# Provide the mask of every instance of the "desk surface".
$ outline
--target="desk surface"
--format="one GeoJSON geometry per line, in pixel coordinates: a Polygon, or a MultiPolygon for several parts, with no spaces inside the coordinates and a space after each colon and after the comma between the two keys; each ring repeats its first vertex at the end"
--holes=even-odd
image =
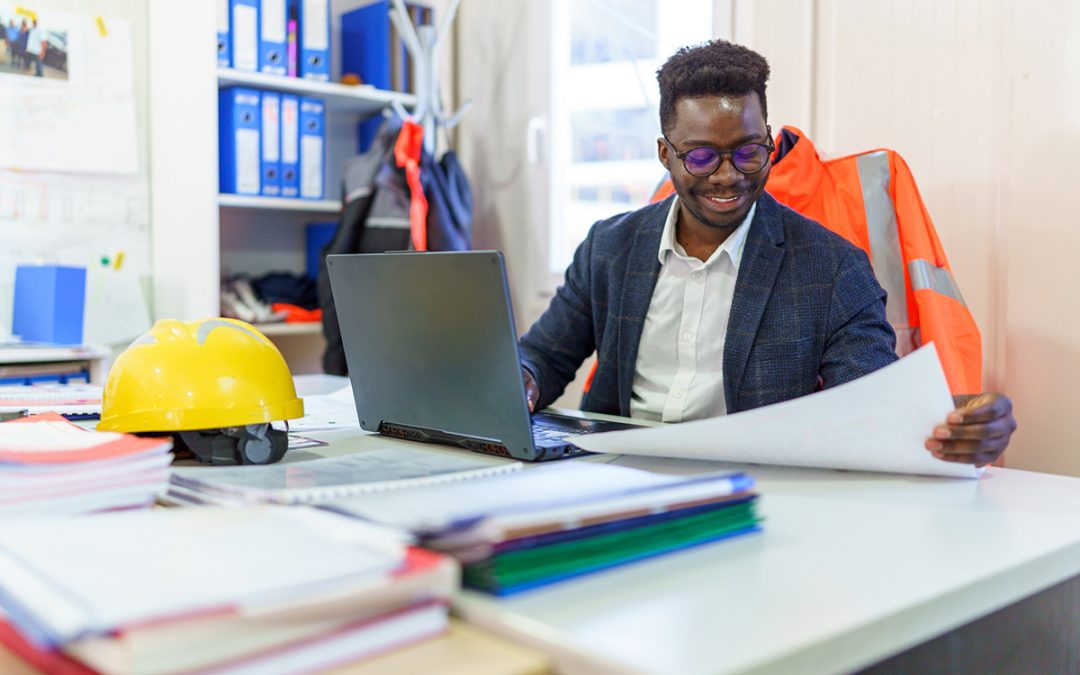
{"type": "MultiPolygon", "coordinates": [[[[465,591],[454,605],[464,619],[546,650],[565,672],[670,673],[820,673],[844,671],[868,665],[1003,607],[1080,573],[1080,479],[991,467],[979,481],[756,466],[743,467],[758,479],[765,532],[673,554],[501,599],[465,591]]],[[[321,454],[340,454],[400,442],[343,430],[316,435],[332,442],[321,454]]],[[[695,473],[735,466],[678,460],[620,457],[619,464],[672,473],[695,473]]],[[[578,461],[610,461],[599,456],[578,461]]]]}
{"type": "MultiPolygon", "coordinates": [[[[551,672],[551,663],[541,654],[452,619],[447,634],[356,663],[328,671],[328,675],[397,675],[403,673],[428,673],[437,672],[443,675],[544,675],[551,672]]],[[[28,665],[4,646],[0,646],[0,673],[7,675],[38,675],[38,671],[28,665]]]]}

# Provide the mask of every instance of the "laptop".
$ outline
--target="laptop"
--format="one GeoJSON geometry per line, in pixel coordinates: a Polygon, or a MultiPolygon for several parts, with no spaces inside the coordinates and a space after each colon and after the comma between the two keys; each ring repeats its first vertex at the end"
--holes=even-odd
{"type": "Polygon", "coordinates": [[[414,441],[441,443],[526,461],[542,461],[573,456],[585,452],[572,444],[575,435],[630,428],[635,425],[542,412],[529,415],[504,264],[499,251],[469,251],[465,252],[405,252],[327,256],[327,266],[360,426],[366,430],[414,441]]]}

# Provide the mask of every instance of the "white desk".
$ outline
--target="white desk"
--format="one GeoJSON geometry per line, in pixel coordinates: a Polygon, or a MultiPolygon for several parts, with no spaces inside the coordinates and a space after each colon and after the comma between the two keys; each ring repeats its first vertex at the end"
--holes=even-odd
{"type": "MultiPolygon", "coordinates": [[[[503,600],[471,592],[463,594],[455,608],[466,620],[549,650],[565,672],[668,673],[834,673],[868,666],[1080,574],[1080,479],[993,468],[978,482],[765,467],[746,467],[758,479],[765,532],[647,561],[503,600]]],[[[671,472],[700,472],[701,463],[623,457],[618,463],[671,472]]]]}
{"type": "MultiPolygon", "coordinates": [[[[1080,479],[993,468],[979,481],[971,481],[752,466],[744,467],[758,479],[765,532],[624,566],[501,600],[467,590],[456,600],[455,611],[468,621],[550,653],[562,673],[836,673],[869,666],[1071,578],[1072,593],[1080,599],[1080,479]]],[[[342,429],[310,435],[331,441],[329,446],[304,452],[334,455],[400,442],[342,429]]],[[[618,463],[665,472],[691,473],[731,466],[686,461],[623,457],[618,463]]],[[[1062,645],[1068,642],[1059,631],[1076,630],[1080,602],[1072,602],[1071,623],[1051,628],[1062,645]]]]}

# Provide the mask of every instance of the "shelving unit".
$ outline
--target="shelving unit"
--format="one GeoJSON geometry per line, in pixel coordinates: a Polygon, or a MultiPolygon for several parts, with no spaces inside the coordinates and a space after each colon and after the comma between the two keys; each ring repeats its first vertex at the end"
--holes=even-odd
{"type": "MultiPolygon", "coordinates": [[[[397,102],[409,108],[417,103],[414,95],[359,86],[237,71],[217,66],[214,40],[217,24],[216,3],[154,3],[148,8],[148,51],[150,155],[154,314],[155,318],[196,319],[219,315],[221,275],[242,272],[255,275],[277,270],[302,271],[305,265],[305,223],[335,221],[341,209],[338,199],[344,163],[357,154],[357,123],[397,102]],[[326,103],[326,198],[320,201],[220,194],[218,186],[217,90],[229,86],[246,86],[320,98],[326,103]]],[[[280,347],[294,373],[318,372],[323,342],[320,324],[284,324],[263,328],[280,347]]],[[[331,0],[331,37],[339,34],[335,18],[364,0],[331,0]]]]}
{"type": "Polygon", "coordinates": [[[239,71],[228,68],[218,68],[217,76],[220,87],[235,86],[245,86],[318,97],[325,101],[329,113],[343,113],[363,116],[373,114],[397,101],[406,106],[415,104],[416,99],[413,95],[376,89],[369,85],[347,85],[331,82],[321,82],[303,79],[239,71]]]}
{"type": "Polygon", "coordinates": [[[253,325],[266,336],[271,338],[279,336],[304,335],[314,335],[321,334],[322,328],[321,322],[304,322],[284,323],[277,323],[257,324],[253,325]]]}
{"type": "Polygon", "coordinates": [[[262,209],[303,213],[338,213],[341,209],[341,203],[335,200],[317,200],[271,197],[241,195],[226,193],[220,193],[218,199],[219,205],[224,208],[251,209],[262,209]]]}

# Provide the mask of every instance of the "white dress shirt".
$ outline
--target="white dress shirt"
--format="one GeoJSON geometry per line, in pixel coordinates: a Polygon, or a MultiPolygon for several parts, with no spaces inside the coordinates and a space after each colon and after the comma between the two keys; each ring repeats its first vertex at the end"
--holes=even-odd
{"type": "Polygon", "coordinates": [[[662,235],[658,255],[661,267],[644,324],[635,368],[630,407],[632,417],[673,422],[723,415],[727,410],[723,384],[723,356],[727,328],[738,271],[747,234],[756,209],[756,202],[739,225],[705,262],[688,255],[676,239],[676,227],[679,211],[679,198],[675,196],[662,235]]]}

